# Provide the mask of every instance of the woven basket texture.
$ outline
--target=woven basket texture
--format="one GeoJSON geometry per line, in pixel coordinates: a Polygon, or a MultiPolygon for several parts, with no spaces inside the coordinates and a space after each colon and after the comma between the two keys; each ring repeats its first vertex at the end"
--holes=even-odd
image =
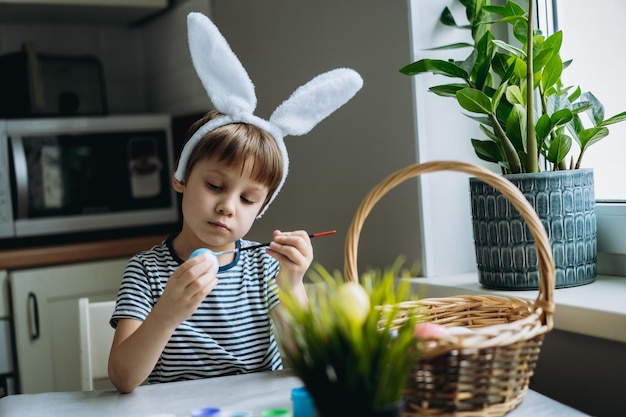
{"type": "MultiPolygon", "coordinates": [[[[392,307],[399,308],[401,313],[394,318],[399,326],[406,318],[418,316],[421,320],[440,324],[450,327],[463,327],[472,331],[444,338],[419,341],[420,359],[414,368],[405,390],[405,417],[431,416],[446,417],[499,417],[514,409],[524,398],[536,365],[544,336],[553,328],[555,269],[549,240],[539,217],[518,188],[505,178],[481,167],[466,163],[453,161],[436,161],[408,166],[390,175],[370,191],[357,210],[347,235],[345,251],[344,280],[358,281],[357,261],[359,236],[365,220],[373,207],[386,193],[400,183],[425,173],[440,171],[457,171],[476,177],[496,188],[514,205],[525,221],[534,238],[539,267],[540,279],[537,300],[529,301],[513,297],[490,295],[463,295],[441,298],[429,298],[401,303],[392,307]]],[[[383,316],[389,306],[378,306],[383,316]]]]}

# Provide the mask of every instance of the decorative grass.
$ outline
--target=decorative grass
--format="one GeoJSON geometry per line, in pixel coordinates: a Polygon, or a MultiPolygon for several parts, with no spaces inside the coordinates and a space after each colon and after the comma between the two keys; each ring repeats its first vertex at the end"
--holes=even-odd
{"type": "Polygon", "coordinates": [[[392,322],[398,309],[395,305],[399,302],[407,300],[410,294],[408,281],[397,279],[409,271],[401,269],[403,259],[399,258],[393,266],[383,271],[371,269],[362,276],[361,283],[345,283],[340,272],[332,274],[318,264],[314,264],[309,275],[312,282],[308,292],[310,302],[304,307],[288,293],[281,293],[281,300],[284,307],[286,331],[280,339],[283,351],[295,373],[301,379],[313,398],[320,415],[330,415],[326,411],[336,409],[339,404],[349,404],[355,414],[368,412],[400,401],[413,365],[418,360],[418,352],[413,334],[417,318],[411,318],[399,327],[392,322]]]}

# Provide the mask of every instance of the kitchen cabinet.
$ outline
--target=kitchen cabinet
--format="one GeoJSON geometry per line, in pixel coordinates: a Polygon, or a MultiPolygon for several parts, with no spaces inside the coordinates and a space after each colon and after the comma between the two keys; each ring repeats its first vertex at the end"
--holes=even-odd
{"type": "Polygon", "coordinates": [[[15,341],[19,374],[19,393],[30,393],[80,390],[79,346],[78,325],[78,298],[87,297],[94,301],[101,301],[115,299],[128,257],[97,261],[9,271],[8,273],[13,305],[12,313],[15,330],[15,341]]]}
{"type": "Polygon", "coordinates": [[[11,23],[21,22],[70,23],[76,22],[85,23],[116,24],[131,24],[151,16],[166,9],[169,4],[169,0],[0,0],[0,22],[11,23]]]}

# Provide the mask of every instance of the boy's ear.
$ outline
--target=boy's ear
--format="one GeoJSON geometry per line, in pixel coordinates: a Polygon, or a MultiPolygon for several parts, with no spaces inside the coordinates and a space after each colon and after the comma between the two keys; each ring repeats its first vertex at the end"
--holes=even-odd
{"type": "Polygon", "coordinates": [[[177,179],[176,178],[174,174],[172,177],[172,183],[173,187],[176,192],[181,193],[184,191],[185,187],[185,182],[177,179]]]}

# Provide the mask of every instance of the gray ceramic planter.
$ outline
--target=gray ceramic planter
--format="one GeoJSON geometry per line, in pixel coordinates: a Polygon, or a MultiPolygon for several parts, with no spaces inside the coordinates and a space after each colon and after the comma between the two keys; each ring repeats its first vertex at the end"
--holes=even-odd
{"type": "MultiPolygon", "coordinates": [[[[546,229],[552,248],[556,269],[556,288],[583,285],[593,282],[596,276],[597,242],[593,169],[580,169],[563,171],[508,175],[504,176],[517,186],[535,209],[546,229]]],[[[470,178],[470,186],[473,226],[479,281],[483,287],[495,289],[518,290],[538,289],[539,280],[538,264],[532,236],[518,212],[505,197],[492,187],[475,178],[470,178]]]]}

